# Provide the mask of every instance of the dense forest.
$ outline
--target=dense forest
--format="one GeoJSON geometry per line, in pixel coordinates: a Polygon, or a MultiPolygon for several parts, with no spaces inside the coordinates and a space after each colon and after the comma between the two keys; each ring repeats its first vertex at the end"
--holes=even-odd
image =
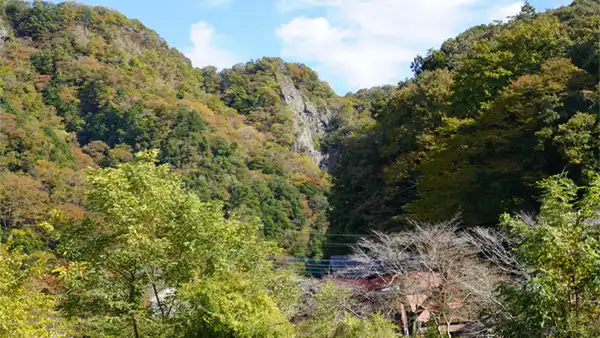
{"type": "Polygon", "coordinates": [[[495,226],[502,212],[537,210],[540,191],[534,183],[551,175],[564,172],[580,185],[589,182],[590,174],[599,170],[600,136],[598,126],[600,7],[597,1],[576,1],[573,5],[537,15],[532,7],[526,8],[508,24],[491,24],[474,27],[443,43],[439,50],[430,50],[426,56],[417,56],[412,65],[415,77],[398,85],[382,102],[378,101],[370,116],[376,121],[365,131],[344,140],[346,155],[333,174],[335,181],[331,200],[333,211],[330,231],[337,232],[367,233],[370,229],[395,230],[406,228],[406,218],[436,221],[447,219],[459,211],[465,226],[495,226]]]}
{"type": "Polygon", "coordinates": [[[393,337],[400,336],[449,337],[452,324],[461,323],[463,337],[600,337],[600,1],[577,0],[568,6],[539,13],[527,2],[511,20],[473,27],[413,60],[410,80],[339,96],[308,66],[267,57],[224,69],[194,68],[186,57],[145,26],[113,10],[67,2],[0,0],[0,337],[393,337]],[[339,255],[351,256],[353,264],[333,273],[331,265],[339,255]],[[367,279],[387,286],[376,290],[360,285],[367,279]]]}

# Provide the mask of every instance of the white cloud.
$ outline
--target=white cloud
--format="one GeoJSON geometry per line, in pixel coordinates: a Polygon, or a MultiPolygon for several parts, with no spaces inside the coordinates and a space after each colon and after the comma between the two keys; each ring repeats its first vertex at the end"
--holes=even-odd
{"type": "Polygon", "coordinates": [[[497,20],[504,21],[509,17],[519,13],[521,8],[525,4],[521,1],[517,1],[509,4],[498,6],[494,6],[491,11],[489,17],[491,21],[497,20]]]}
{"type": "Polygon", "coordinates": [[[202,3],[205,7],[213,8],[218,7],[220,7],[228,4],[232,1],[230,0],[203,0],[202,3]]]}
{"type": "Polygon", "coordinates": [[[377,85],[383,82],[395,82],[394,68],[398,62],[409,61],[415,55],[414,51],[395,46],[388,46],[382,45],[383,41],[362,38],[356,31],[331,26],[328,20],[322,17],[313,19],[300,17],[294,19],[287,24],[277,28],[276,33],[284,42],[284,46],[282,50],[282,55],[288,57],[298,57],[310,60],[315,60],[320,63],[316,68],[325,72],[343,76],[350,86],[354,88],[377,85]],[[384,49],[386,53],[379,53],[384,49]]]}
{"type": "Polygon", "coordinates": [[[191,25],[190,38],[193,44],[191,51],[185,54],[192,62],[192,64],[196,67],[214,66],[218,68],[222,68],[229,67],[236,63],[236,59],[233,54],[226,50],[218,47],[214,45],[216,34],[214,28],[204,21],[191,25]]]}
{"type": "Polygon", "coordinates": [[[492,0],[287,0],[279,0],[278,5],[281,9],[305,9],[311,7],[326,7],[326,16],[314,18],[297,17],[285,24],[280,25],[275,32],[282,42],[281,56],[312,64],[324,77],[335,76],[342,79],[351,90],[378,85],[395,83],[410,75],[409,65],[417,53],[424,54],[430,48],[438,48],[444,40],[475,24],[483,23],[495,13],[511,15],[516,3],[492,7],[492,0]]]}

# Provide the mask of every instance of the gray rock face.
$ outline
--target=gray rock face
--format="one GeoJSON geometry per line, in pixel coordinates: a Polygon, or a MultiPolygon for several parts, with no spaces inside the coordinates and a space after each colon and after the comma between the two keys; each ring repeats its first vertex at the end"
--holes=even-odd
{"type": "Polygon", "coordinates": [[[315,163],[323,170],[329,169],[329,155],[320,151],[319,147],[315,144],[328,129],[334,113],[328,108],[319,108],[304,97],[300,91],[294,84],[292,80],[286,76],[277,74],[276,79],[280,86],[282,99],[292,110],[294,115],[295,140],[292,146],[292,151],[310,156],[315,163]]]}
{"type": "Polygon", "coordinates": [[[0,22],[0,48],[3,46],[4,42],[8,39],[9,35],[9,34],[8,30],[4,27],[4,23],[1,19],[0,22]]]}

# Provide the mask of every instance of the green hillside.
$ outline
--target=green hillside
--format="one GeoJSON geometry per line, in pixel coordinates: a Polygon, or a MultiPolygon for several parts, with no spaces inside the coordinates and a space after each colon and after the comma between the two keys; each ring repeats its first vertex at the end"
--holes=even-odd
{"type": "Polygon", "coordinates": [[[582,0],[553,11],[536,14],[530,7],[506,24],[496,23],[474,27],[443,43],[441,48],[415,58],[413,64],[414,78],[398,86],[371,114],[376,121],[372,128],[344,141],[346,154],[333,173],[334,181],[330,202],[333,208],[330,229],[332,233],[368,233],[370,229],[397,230],[407,227],[407,218],[436,221],[448,219],[460,211],[465,226],[496,226],[500,213],[520,210],[533,211],[538,208],[539,191],[535,183],[554,174],[564,173],[582,185],[600,170],[599,87],[599,51],[600,3],[582,0]]]}
{"type": "MultiPolygon", "coordinates": [[[[290,151],[297,131],[294,125],[294,112],[281,96],[282,79],[289,80],[294,89],[317,108],[339,112],[349,105],[340,98],[306,66],[286,63],[277,58],[267,58],[239,65],[218,73],[211,66],[204,69],[193,68],[189,60],[137,20],[130,20],[117,12],[99,7],[94,8],[71,3],[53,4],[37,2],[31,7],[21,2],[10,2],[3,8],[2,19],[3,26],[0,99],[2,103],[2,160],[0,166],[13,204],[2,218],[4,237],[13,229],[21,229],[42,219],[46,211],[56,207],[75,217],[83,213],[84,169],[89,166],[110,167],[132,160],[134,153],[146,149],[159,149],[159,162],[169,164],[174,171],[182,174],[186,183],[203,201],[223,200],[227,214],[237,213],[246,218],[259,217],[264,224],[267,237],[277,238],[291,253],[302,255],[320,255],[321,234],[326,230],[328,176],[305,151],[290,151]],[[19,204],[24,198],[13,184],[17,178],[34,189],[27,189],[21,194],[32,194],[35,201],[19,204]]],[[[320,136],[316,134],[310,140],[318,145],[320,136]]]]}
{"type": "Polygon", "coordinates": [[[412,79],[339,96],[307,66],[268,56],[226,69],[194,68],[189,59],[144,25],[113,10],[67,2],[0,0],[0,337],[397,337],[408,330],[413,336],[444,337],[451,324],[463,324],[465,337],[600,337],[600,222],[600,0],[575,0],[571,5],[539,13],[527,2],[511,20],[473,27],[413,60],[412,79]],[[350,273],[327,276],[338,263],[329,258],[349,254],[360,263],[350,273]]]}

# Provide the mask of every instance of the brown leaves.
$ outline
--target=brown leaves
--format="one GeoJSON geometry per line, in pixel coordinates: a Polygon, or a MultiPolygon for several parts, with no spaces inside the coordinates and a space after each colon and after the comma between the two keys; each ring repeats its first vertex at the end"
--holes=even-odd
{"type": "Polygon", "coordinates": [[[12,227],[18,224],[29,224],[37,222],[44,218],[48,209],[49,196],[47,192],[43,191],[41,182],[35,180],[29,177],[12,173],[2,173],[0,176],[0,221],[4,227],[12,227]]]}

